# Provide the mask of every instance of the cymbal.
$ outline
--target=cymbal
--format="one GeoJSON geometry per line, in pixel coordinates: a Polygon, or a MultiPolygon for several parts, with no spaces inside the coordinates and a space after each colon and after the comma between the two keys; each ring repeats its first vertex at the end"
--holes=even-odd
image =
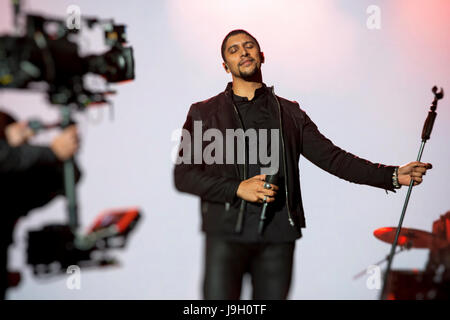
{"type": "MultiPolygon", "coordinates": [[[[449,244],[447,242],[445,239],[438,238],[435,234],[425,231],[409,228],[402,228],[399,235],[398,240],[398,246],[405,246],[408,248],[441,248],[449,244]]],[[[397,228],[393,227],[385,227],[374,230],[374,236],[380,240],[392,244],[394,241],[397,228]]]]}

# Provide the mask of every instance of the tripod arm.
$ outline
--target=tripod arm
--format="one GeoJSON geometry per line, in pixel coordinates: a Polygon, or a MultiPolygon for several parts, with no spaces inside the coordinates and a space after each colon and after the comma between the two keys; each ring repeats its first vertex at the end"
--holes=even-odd
{"type": "MultiPolygon", "coordinates": [[[[67,201],[67,208],[69,219],[69,225],[73,233],[77,233],[76,232],[79,226],[78,207],[76,195],[75,178],[74,159],[70,158],[64,162],[64,182],[65,194],[67,201]]],[[[63,128],[67,127],[71,124],[74,123],[71,117],[71,111],[70,107],[66,106],[61,106],[62,124],[63,128]]]]}

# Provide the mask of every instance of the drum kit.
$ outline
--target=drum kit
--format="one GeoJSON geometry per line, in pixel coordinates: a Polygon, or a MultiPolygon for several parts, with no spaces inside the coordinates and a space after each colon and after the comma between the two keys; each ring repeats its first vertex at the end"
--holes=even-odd
{"type": "MultiPolygon", "coordinates": [[[[450,299],[450,210],[433,223],[433,232],[429,232],[421,230],[409,228],[401,228],[398,238],[398,242],[399,249],[394,253],[397,254],[404,250],[415,249],[430,249],[428,262],[423,270],[412,269],[408,270],[407,269],[391,270],[387,278],[382,295],[389,300],[446,300],[450,299]]],[[[373,234],[378,239],[391,245],[394,241],[397,228],[391,227],[384,227],[375,230],[373,234]]],[[[375,264],[378,265],[388,260],[388,256],[375,264]]],[[[358,278],[363,275],[365,271],[355,275],[354,279],[358,278]]]]}

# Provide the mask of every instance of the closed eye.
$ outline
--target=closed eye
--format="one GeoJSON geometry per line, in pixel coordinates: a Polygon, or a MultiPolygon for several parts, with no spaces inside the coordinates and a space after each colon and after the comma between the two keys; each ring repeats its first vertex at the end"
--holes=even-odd
{"type": "MultiPolygon", "coordinates": [[[[228,52],[231,54],[232,54],[238,51],[238,45],[236,44],[234,45],[233,45],[228,48],[228,52]]],[[[243,45],[245,48],[250,49],[254,48],[255,45],[254,42],[250,41],[248,41],[243,44],[243,45]]]]}
{"type": "Polygon", "coordinates": [[[230,47],[228,51],[230,52],[228,53],[235,53],[237,50],[237,46],[234,46],[230,47]]]}

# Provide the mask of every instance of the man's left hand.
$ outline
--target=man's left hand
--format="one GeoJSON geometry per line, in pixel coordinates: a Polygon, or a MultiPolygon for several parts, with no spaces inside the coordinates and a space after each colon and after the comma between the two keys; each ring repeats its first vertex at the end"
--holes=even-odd
{"type": "Polygon", "coordinates": [[[410,186],[409,185],[412,178],[414,181],[414,186],[420,184],[423,180],[422,176],[425,175],[427,170],[432,168],[432,165],[429,163],[424,163],[415,161],[399,167],[398,172],[398,180],[400,185],[410,186]]]}
{"type": "Polygon", "coordinates": [[[5,128],[5,133],[8,144],[13,147],[17,147],[27,142],[29,138],[33,136],[34,132],[29,128],[27,123],[25,122],[16,122],[9,125],[5,128]]]}

